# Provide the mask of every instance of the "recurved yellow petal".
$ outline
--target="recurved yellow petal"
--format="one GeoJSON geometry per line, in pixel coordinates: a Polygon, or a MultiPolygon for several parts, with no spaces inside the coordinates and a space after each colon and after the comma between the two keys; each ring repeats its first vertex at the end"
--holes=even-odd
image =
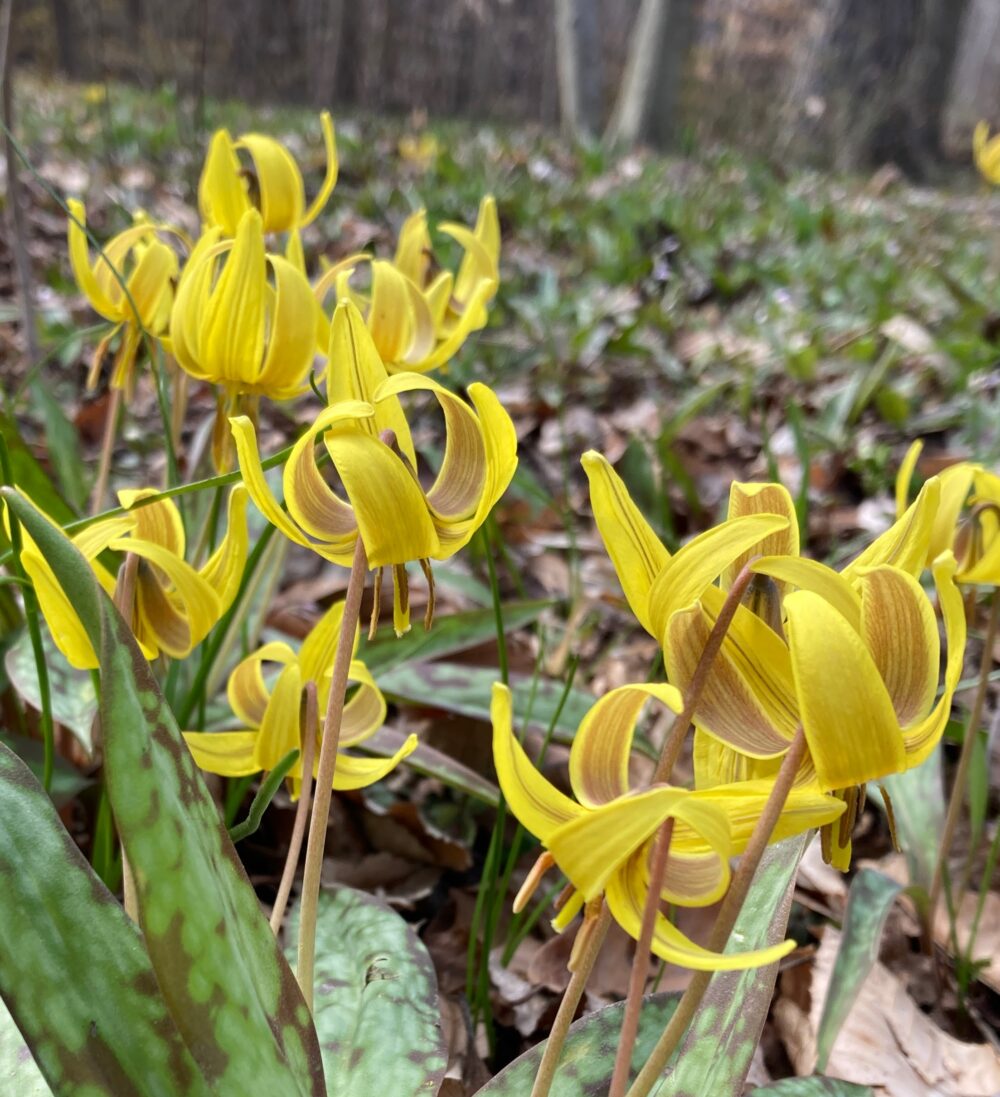
{"type": "Polygon", "coordinates": [[[284,146],[269,136],[255,133],[241,135],[237,145],[246,149],[252,158],[260,200],[260,210],[265,232],[282,232],[291,231],[301,224],[305,201],[303,181],[296,162],[284,146]]]}
{"type": "MultiPolygon", "coordinates": [[[[340,744],[343,748],[363,743],[384,724],[387,710],[385,698],[368,669],[361,661],[351,661],[349,672],[349,684],[356,688],[345,706],[341,728],[340,744]]],[[[328,689],[323,695],[324,702],[328,694],[328,689]]]]}
{"type": "Polygon", "coordinates": [[[821,789],[827,791],[858,785],[903,770],[906,762],[901,732],[890,697],[876,665],[860,636],[836,610],[811,591],[798,591],[785,600],[790,649],[802,723],[821,789]]]}
{"type": "Polygon", "coordinates": [[[240,220],[233,245],[206,307],[202,343],[206,361],[212,362],[212,377],[221,383],[255,383],[259,374],[265,341],[266,262],[261,217],[255,210],[248,210],[240,220]]]}
{"type": "Polygon", "coordinates": [[[339,164],[336,146],[334,125],[330,113],[324,110],[320,116],[326,155],[326,169],[323,183],[299,223],[304,226],[310,224],[324,208],[337,182],[339,168],[339,164]]]}
{"type": "Polygon", "coordinates": [[[916,499],[900,518],[842,571],[843,577],[853,583],[862,568],[890,564],[917,576],[925,565],[941,495],[940,478],[934,477],[926,481],[916,499]]]}
{"type": "Polygon", "coordinates": [[[581,722],[574,738],[569,760],[570,780],[574,793],[581,804],[596,807],[629,793],[629,762],[635,725],[641,711],[652,697],[676,713],[683,709],[683,700],[678,689],[671,685],[647,683],[622,686],[605,694],[591,707],[581,722]]]}
{"type": "Polygon", "coordinates": [[[524,827],[544,843],[560,825],[580,815],[584,810],[541,775],[529,759],[514,734],[512,723],[511,693],[507,687],[497,683],[493,687],[491,706],[491,719],[493,727],[493,753],[499,784],[506,800],[515,816],[524,827]]]}
{"type": "Polygon", "coordinates": [[[300,708],[302,681],[301,671],[297,662],[293,660],[283,668],[276,681],[257,734],[253,757],[256,768],[262,770],[272,770],[292,749],[301,749],[300,708]]]}
{"type": "Polygon", "coordinates": [[[244,485],[236,485],[229,495],[226,533],[221,543],[199,572],[203,578],[218,594],[221,612],[225,613],[233,603],[241,583],[249,548],[249,542],[246,515],[248,493],[244,485]]]}
{"type": "Polygon", "coordinates": [[[939,603],[944,621],[947,653],[942,697],[924,720],[905,728],[904,739],[908,769],[917,766],[931,753],[941,737],[950,715],[953,698],[962,674],[966,639],[966,619],[961,594],[955,582],[955,559],[949,551],[936,559],[932,566],[939,603]]]}
{"type": "Polygon", "coordinates": [[[688,606],[702,595],[705,590],[735,559],[752,550],[765,538],[787,528],[788,519],[780,515],[756,514],[730,520],[695,537],[674,554],[654,580],[649,596],[649,614],[653,627],[653,637],[662,642],[667,624],[673,613],[688,606]]]}
{"type": "Polygon", "coordinates": [[[367,787],[384,778],[403,760],[413,752],[419,743],[416,734],[411,734],[395,754],[387,758],[359,757],[338,753],[332,788],[342,791],[367,787]]]}
{"type": "Polygon", "coordinates": [[[306,277],[288,260],[272,255],[269,259],[275,282],[273,296],[268,292],[269,305],[267,319],[268,326],[266,352],[257,381],[257,387],[275,399],[291,398],[303,391],[308,373],[315,356],[318,307],[306,277]]]}
{"type": "Polygon", "coordinates": [[[324,440],[351,504],[371,568],[440,556],[440,543],[429,513],[423,492],[411,471],[388,445],[352,426],[339,424],[332,427],[324,440]]]}
{"type": "MultiPolygon", "coordinates": [[[[657,915],[652,949],[660,958],[683,967],[701,971],[744,970],[776,962],[795,949],[795,941],[788,940],[770,948],[751,952],[716,954],[694,943],[662,915],[657,915]]],[[[647,890],[641,864],[636,856],[629,861],[628,870],[616,873],[609,882],[606,897],[610,911],[617,922],[635,939],[639,938],[647,890]]]]}
{"type": "Polygon", "coordinates": [[[906,511],[909,501],[909,492],[913,474],[924,445],[922,439],[917,439],[909,446],[897,473],[895,485],[896,517],[900,518],[906,511]]]}
{"type": "MultiPolygon", "coordinates": [[[[728,515],[729,520],[755,514],[777,514],[787,519],[787,526],[763,538],[753,553],[767,556],[798,557],[800,548],[798,522],[794,504],[788,491],[781,483],[747,483],[733,482],[730,491],[728,515]]],[[[743,553],[731,562],[721,575],[723,590],[730,587],[752,555],[749,551],[743,553]]]]}
{"type": "Polygon", "coordinates": [[[687,821],[705,840],[704,852],[713,850],[724,858],[729,852],[729,832],[727,820],[718,809],[701,803],[688,791],[665,786],[655,786],[616,799],[599,807],[587,810],[552,830],[545,842],[560,868],[588,901],[599,895],[616,869],[671,816],[687,821]]]}
{"type": "Polygon", "coordinates": [[[935,615],[929,600],[917,580],[907,573],[895,568],[884,566],[861,573],[859,580],[862,598],[861,634],[887,689],[900,724],[905,726],[925,717],[932,706],[937,688],[940,653],[940,643],[935,615]]]}
{"type": "Polygon", "coordinates": [[[261,666],[266,662],[276,662],[284,665],[295,661],[296,656],[288,644],[281,642],[272,642],[264,645],[237,665],[230,675],[227,685],[227,698],[236,716],[249,727],[258,728],[262,722],[270,697],[270,691],[266,685],[261,666]]]}
{"type": "Polygon", "coordinates": [[[591,505],[598,529],[633,613],[648,633],[654,632],[649,609],[649,596],[654,581],[670,559],[670,555],[632,500],[624,483],[605,458],[592,449],[583,455],[582,463],[589,480],[591,505]]]}
{"type": "Polygon", "coordinates": [[[254,761],[254,748],[257,738],[256,731],[203,732],[188,732],[182,734],[196,763],[202,770],[228,777],[247,776],[258,772],[260,768],[254,761]]]}
{"type": "MultiPolygon", "coordinates": [[[[743,753],[756,758],[774,757],[787,749],[799,721],[791,664],[787,646],[762,620],[741,606],[736,612],[704,688],[695,713],[696,726],[743,753]]],[[[664,654],[669,679],[683,692],[690,687],[724,596],[717,588],[708,589],[702,601],[672,615],[664,637],[664,654]]]]}
{"type": "Polygon", "coordinates": [[[217,226],[229,237],[234,236],[241,218],[251,207],[246,185],[241,175],[240,163],[231,137],[226,130],[220,129],[213,135],[200,179],[198,189],[199,207],[202,219],[208,226],[217,226]]]}
{"type": "Polygon", "coordinates": [[[68,199],[67,204],[70,214],[68,222],[68,248],[74,278],[93,308],[102,316],[109,321],[121,320],[120,311],[115,302],[111,300],[98,283],[90,263],[88,243],[85,230],[86,222],[86,213],[84,204],[74,199],[68,199]]]}

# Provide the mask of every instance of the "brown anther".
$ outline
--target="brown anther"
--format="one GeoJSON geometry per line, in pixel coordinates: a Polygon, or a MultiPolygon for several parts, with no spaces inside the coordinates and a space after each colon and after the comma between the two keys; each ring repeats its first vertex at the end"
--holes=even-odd
{"type": "Polygon", "coordinates": [[[576,889],[573,884],[568,882],[556,898],[553,904],[553,908],[558,914],[567,903],[576,891],[576,889]]]}
{"type": "Polygon", "coordinates": [[[404,615],[409,611],[409,594],[408,579],[405,564],[393,564],[393,575],[395,588],[397,593],[400,610],[404,615]]]}
{"type": "Polygon", "coordinates": [[[888,790],[883,784],[879,784],[879,789],[884,803],[891,841],[895,852],[900,852],[901,848],[898,841],[897,831],[894,811],[890,795],[888,790]]]}
{"type": "Polygon", "coordinates": [[[380,566],[374,569],[375,573],[373,588],[373,600],[368,633],[368,639],[371,640],[375,638],[380,616],[383,578],[384,568],[380,566]]]}
{"type": "Polygon", "coordinates": [[[435,583],[432,569],[429,560],[422,557],[419,561],[421,568],[428,584],[428,598],[424,621],[424,630],[429,632],[433,624],[435,609],[435,583]]]}
{"type": "Polygon", "coordinates": [[[741,602],[780,637],[784,639],[782,620],[782,605],[780,589],[775,581],[769,576],[761,574],[754,574],[741,602]]]}
{"type": "Polygon", "coordinates": [[[544,851],[535,861],[525,880],[514,899],[512,910],[516,914],[523,910],[533,896],[546,872],[555,864],[554,858],[550,852],[544,851]]]}

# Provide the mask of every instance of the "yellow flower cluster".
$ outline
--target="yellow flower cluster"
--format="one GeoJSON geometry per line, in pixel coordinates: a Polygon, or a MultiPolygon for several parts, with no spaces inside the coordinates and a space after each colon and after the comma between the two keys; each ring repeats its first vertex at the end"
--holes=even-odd
{"type": "MultiPolygon", "coordinates": [[[[132,627],[147,657],[186,658],[234,603],[248,556],[247,499],[286,537],[337,564],[351,566],[360,542],[368,567],[376,569],[376,616],[383,569],[391,568],[396,632],[409,629],[408,563],[419,561],[430,584],[428,623],[433,610],[432,560],[446,559],[467,544],[510,482],[517,461],[514,427],[494,393],[482,383],[468,386],[468,402],[425,374],[450,360],[471,333],[485,326],[499,279],[500,228],[493,198],[483,198],[474,228],[446,222],[437,227],[463,250],[456,273],[437,263],[424,210],[406,219],[392,260],[355,255],[323,272],[309,284],[300,233],[323,212],[337,181],[338,163],[333,123],[326,112],[320,117],[327,161],[323,182],[310,202],[298,164],[284,145],[264,134],[218,132],[212,137],[197,190],[203,231],[182,264],[174,247],[185,235],[141,217],[91,258],[84,206],[70,203],[69,253],[77,283],[96,310],[113,325],[96,350],[89,378],[92,386],[110,343],[119,339],[111,385],[130,392],[144,335],[157,342],[188,376],[216,387],[218,409],[212,447],[217,470],[226,471],[237,457],[243,480],[230,495],[228,527],[221,545],[200,568],[186,559],[185,530],[178,507],[168,498],[134,507],[155,489],[120,493],[125,515],[98,521],[73,538],[109,593],[116,581],[100,559],[108,549],[139,557],[132,627]],[[283,505],[274,497],[257,447],[256,416],[259,397],[283,401],[305,394],[318,359],[324,360],[325,402],[295,445],[283,471],[283,505]],[[412,392],[432,395],[441,409],[446,435],[441,467],[424,487],[404,403],[412,392]],[[276,233],[286,237],[280,254],[270,241],[276,233]]],[[[186,733],[190,748],[203,768],[232,777],[270,769],[312,732],[300,726],[299,695],[311,680],[325,708],[343,609],[336,605],[314,628],[297,654],[285,643],[268,643],[239,663],[229,681],[229,698],[239,730],[186,733]]],[[[76,667],[94,667],[97,660],[70,602],[33,543],[22,554],[58,646],[76,667]]],[[[354,659],[349,672],[354,691],[345,708],[339,743],[347,748],[366,739],[384,722],[385,702],[364,664],[354,659]]],[[[373,760],[338,754],[333,787],[358,788],[384,776],[417,745],[412,736],[392,758],[373,760]]],[[[302,778],[302,756],[288,775],[295,795],[302,778]]]]}
{"type": "MultiPolygon", "coordinates": [[[[893,526],[840,572],[800,555],[800,535],[791,498],[781,484],[732,484],[728,518],[672,554],[661,543],[604,457],[592,451],[583,457],[594,517],[633,614],[662,647],[668,683],[624,686],[598,699],[576,733],[569,759],[571,799],[537,773],[512,731],[509,693],[498,685],[493,699],[494,753],[501,786],[514,814],[547,847],[541,865],[556,864],[570,881],[570,896],[554,924],[562,928],[582,906],[603,896],[617,922],[637,938],[649,892],[649,862],[655,836],[668,819],[672,827],[661,900],[678,905],[705,906],[726,893],[730,857],[741,852],[763,810],[782,760],[795,737],[804,735],[806,749],[770,841],[822,827],[826,857],[843,870],[850,864],[851,832],[867,784],[921,763],[941,739],[962,670],[967,625],[955,576],[966,582],[992,582],[998,548],[996,503],[988,503],[996,480],[976,466],[959,465],[928,481],[893,526]],[[630,760],[635,724],[649,698],[677,713],[700,677],[694,713],[694,789],[659,783],[637,788],[629,783],[630,760]],[[737,583],[735,610],[707,674],[700,666],[711,633],[737,583]],[[948,652],[941,684],[941,644],[935,609],[919,580],[926,566],[932,570],[948,652]],[[979,534],[955,527],[970,490],[979,534]]],[[[792,941],[759,952],[714,954],[695,944],[660,913],[652,944],[660,958],[695,969],[724,970],[769,963],[791,950],[792,941]]],[[[914,449],[901,472],[901,501],[916,459],[914,449]]]]}

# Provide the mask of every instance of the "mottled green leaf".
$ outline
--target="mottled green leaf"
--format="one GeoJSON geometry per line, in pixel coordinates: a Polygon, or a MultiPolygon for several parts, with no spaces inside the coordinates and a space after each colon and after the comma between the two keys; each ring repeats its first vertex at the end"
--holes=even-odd
{"type": "MultiPolygon", "coordinates": [[[[89,756],[93,753],[92,729],[98,701],[88,672],[74,669],[54,644],[47,630],[42,630],[42,637],[46,665],[48,669],[53,720],[70,730],[89,756]]],[[[22,699],[37,710],[41,707],[37,670],[29,636],[26,629],[7,651],[4,662],[6,671],[12,685],[22,699]]]]}
{"type": "MultiPolygon", "coordinates": [[[[625,1004],[620,1001],[581,1018],[571,1025],[550,1097],[604,1097],[610,1083],[625,1004]]],[[[527,1097],[546,1044],[542,1041],[510,1064],[477,1092],[477,1097],[527,1097]]],[[[675,1009],[680,995],[663,993],[650,996],[644,1000],[632,1062],[635,1072],[644,1063],[675,1009]]]]}
{"type": "MultiPolygon", "coordinates": [[[[57,809],[61,808],[71,801],[84,789],[93,784],[92,780],[83,774],[57,754],[54,759],[49,795],[57,809]]],[[[0,732],[0,743],[6,746],[24,762],[38,781],[42,783],[44,767],[44,747],[40,740],[18,735],[6,735],[0,732]]]]}
{"type": "Polygon", "coordinates": [[[0,1093],[16,1095],[20,1097],[52,1097],[52,1093],[5,1004],[0,999],[0,1093]]]}
{"type": "MultiPolygon", "coordinates": [[[[651,1092],[657,1097],[739,1097],[767,1016],[779,966],[775,964],[746,971],[716,973],[684,1039],[670,1074],[651,1092]]],[[[730,939],[728,951],[746,951],[765,947],[783,941],[791,907],[796,870],[812,834],[805,834],[767,847],[730,939]]]]}
{"type": "MultiPolygon", "coordinates": [[[[489,721],[490,700],[493,683],[500,680],[499,670],[442,662],[399,666],[375,677],[385,694],[405,701],[489,721]]],[[[530,728],[544,732],[548,727],[564,692],[564,683],[541,677],[533,687],[532,676],[512,674],[510,684],[514,698],[514,724],[519,727],[530,710],[530,728]]],[[[554,730],[554,739],[565,742],[571,740],[581,720],[594,701],[593,696],[581,690],[571,689],[554,730]]]]}
{"type": "Polygon", "coordinates": [[[755,1088],[750,1091],[750,1097],[874,1097],[873,1091],[870,1087],[856,1084],[837,1079],[832,1079],[819,1076],[812,1076],[804,1078],[793,1078],[785,1079],[767,1086],[755,1088]]]}
{"type": "MultiPolygon", "coordinates": [[[[314,1017],[321,1044],[329,1097],[433,1097],[440,1087],[447,1065],[447,1052],[440,1024],[436,977],[430,956],[414,931],[396,912],[370,895],[345,887],[334,887],[320,892],[317,921],[314,1017]]],[[[291,912],[286,932],[289,958],[293,958],[298,926],[298,908],[291,912]]]]}
{"type": "MultiPolygon", "coordinates": [[[[936,863],[938,846],[944,823],[945,811],[941,770],[941,745],[918,767],[889,776],[882,782],[889,792],[894,812],[898,840],[906,856],[911,883],[929,891],[936,863]]],[[[876,804],[882,798],[875,794],[876,804]]]]}
{"type": "MultiPolygon", "coordinates": [[[[372,641],[362,637],[358,655],[376,676],[404,663],[427,662],[495,640],[497,634],[494,610],[488,608],[435,617],[432,629],[414,628],[403,637],[397,637],[390,624],[381,628],[372,641]]],[[[543,600],[508,603],[503,608],[504,630],[509,632],[532,623],[552,602],[543,600]]]]}
{"type": "Polygon", "coordinates": [[[74,546],[19,495],[4,491],[4,495],[47,559],[61,585],[73,591],[73,602],[101,658],[101,713],[109,797],[125,851],[134,874],[141,925],[157,979],[181,1033],[210,1083],[221,1093],[258,1092],[319,1095],[324,1092],[321,1060],[315,1030],[296,982],[275,941],[220,816],[152,674],[129,629],[74,546]]]}
{"type": "Polygon", "coordinates": [[[842,1025],[846,1019],[863,983],[877,959],[882,930],[893,902],[902,889],[901,885],[875,870],[862,867],[851,882],[840,945],[831,974],[817,1036],[817,1069],[825,1069],[831,1050],[842,1025]]]}
{"type": "MultiPolygon", "coordinates": [[[[56,1095],[113,1094],[122,1096],[175,1097],[180,1093],[203,1097],[210,1093],[169,1014],[139,932],[86,863],[75,843],[62,825],[48,796],[16,756],[0,745],[0,992],[50,1086],[56,1095]]],[[[3,1088],[1,1092],[19,1096],[22,1090],[3,1088]]]]}

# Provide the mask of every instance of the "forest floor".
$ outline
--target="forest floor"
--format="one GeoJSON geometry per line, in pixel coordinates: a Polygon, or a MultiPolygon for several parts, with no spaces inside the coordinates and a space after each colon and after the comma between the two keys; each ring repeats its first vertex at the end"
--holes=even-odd
{"type": "MultiPolygon", "coordinates": [[[[496,516],[504,541],[499,583],[512,604],[507,641],[511,670],[535,696],[528,727],[566,742],[589,698],[656,670],[658,649],[631,617],[591,519],[580,454],[595,447],[615,464],[643,511],[671,549],[723,516],[731,480],[781,479],[796,499],[805,546],[817,558],[839,564],[892,519],[895,470],[912,439],[928,440],[918,469],[924,477],[963,457],[1000,469],[1000,197],[969,178],[960,192],[911,187],[891,167],[851,180],[752,161],[720,148],[668,160],[642,151],[618,159],[596,147],[575,147],[538,130],[349,115],[336,118],[341,173],[332,200],[304,237],[311,270],[364,248],[390,255],[404,216],[423,205],[431,221],[472,222],[481,195],[495,194],[502,227],[501,285],[488,328],[472,339],[448,368],[451,383],[489,382],[514,418],[521,448],[518,473],[496,516]],[[568,674],[573,680],[561,715],[553,715],[568,674]]],[[[375,789],[337,798],[338,843],[330,858],[330,877],[377,894],[413,920],[435,962],[453,1056],[450,1094],[458,1096],[547,1033],[564,982],[568,940],[553,936],[542,917],[505,967],[491,955],[488,972],[494,1043],[466,1030],[469,924],[493,819],[488,697],[498,659],[483,552],[476,549],[463,565],[441,569],[438,642],[416,633],[394,652],[371,645],[370,665],[392,703],[388,736],[420,732],[424,775],[405,771],[375,789]]],[[[48,190],[85,200],[89,226],[102,241],[126,226],[136,208],[197,235],[196,184],[208,133],[221,124],[238,134],[254,128],[286,140],[313,186],[323,164],[318,119],[312,111],[189,101],[114,85],[82,88],[25,78],[17,85],[17,132],[36,174],[22,173],[43,363],[29,363],[21,329],[10,240],[0,239],[0,365],[3,428],[25,457],[52,476],[66,512],[83,513],[107,409],[106,378],[94,394],[83,391],[96,320],[68,270],[65,215],[48,190]]],[[[954,1053],[958,1039],[995,1058],[1000,1028],[1000,890],[988,891],[975,954],[991,961],[957,982],[953,964],[941,985],[919,948],[915,915],[904,899],[889,914],[879,966],[835,1048],[828,1071],[848,1078],[872,1024],[912,1035],[863,1052],[890,1097],[929,1092],[928,1046],[946,1063],[933,1092],[968,1095],[990,1069],[980,1057],[954,1053]]],[[[752,1081],[807,1072],[816,1011],[851,884],[809,854],[800,875],[791,929],[802,945],[783,971],[752,1081]]],[[[301,636],[347,580],[315,557],[290,551],[276,579],[264,632],[301,636]]],[[[156,392],[147,375],[138,385],[113,462],[114,487],[138,486],[163,477],[156,392]]],[[[240,850],[263,899],[270,898],[281,869],[292,813],[281,793],[262,827],[240,850]]],[[[960,835],[978,871],[1000,812],[1000,735],[978,753],[973,779],[982,824],[960,835]]],[[[867,807],[855,846],[857,860],[902,883],[912,882],[878,808],[867,807]]],[[[93,832],[96,794],[70,753],[61,766],[65,815],[86,852],[93,832]]],[[[631,944],[622,936],[590,986],[591,1007],[622,997],[627,987],[631,944]]],[[[265,414],[260,447],[273,453],[303,422],[292,405],[265,414]]],[[[214,403],[196,389],[191,400],[188,460],[204,450],[214,403]]],[[[963,730],[959,719],[947,731],[942,764],[949,775],[963,730]]],[[[674,968],[659,974],[660,990],[679,989],[685,976],[674,968]]],[[[945,960],[953,953],[946,918],[937,943],[945,960]]],[[[978,632],[972,631],[969,667],[978,665],[978,632]]],[[[926,811],[940,811],[940,787],[926,811]]],[[[957,903],[960,930],[968,902],[957,903]]]]}

